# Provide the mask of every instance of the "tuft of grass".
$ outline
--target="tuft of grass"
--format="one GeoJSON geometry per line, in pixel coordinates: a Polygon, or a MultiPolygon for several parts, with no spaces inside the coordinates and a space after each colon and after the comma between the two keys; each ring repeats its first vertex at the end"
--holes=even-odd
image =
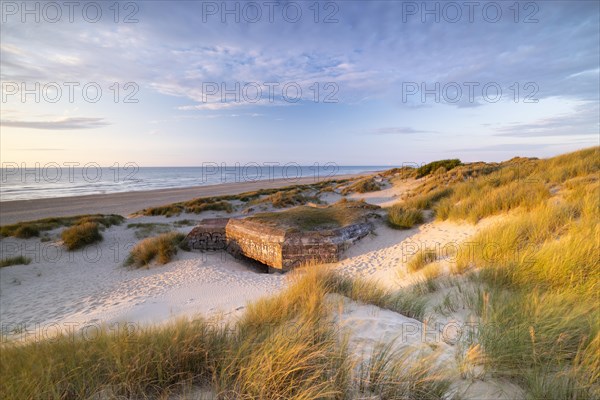
{"type": "Polygon", "coordinates": [[[421,321],[424,317],[426,308],[426,301],[416,292],[411,290],[391,291],[382,287],[379,285],[367,280],[346,278],[330,272],[324,276],[330,292],[339,294],[360,302],[373,305],[396,312],[421,321]]]}
{"type": "Polygon", "coordinates": [[[231,203],[225,200],[221,200],[218,198],[201,198],[182,203],[176,203],[168,205],[148,208],[137,212],[136,215],[155,216],[163,216],[170,217],[179,215],[182,213],[193,213],[198,214],[202,212],[211,210],[216,211],[224,211],[228,213],[233,212],[233,207],[231,203]]]}
{"type": "Polygon", "coordinates": [[[414,208],[408,208],[401,204],[395,204],[389,208],[388,213],[388,223],[392,228],[401,229],[408,229],[413,227],[414,225],[422,223],[424,220],[423,212],[421,210],[414,208]]]}
{"type": "Polygon", "coordinates": [[[135,234],[136,238],[142,239],[158,234],[166,233],[171,230],[170,225],[165,223],[131,223],[127,225],[127,229],[136,229],[135,234]]]}
{"type": "Polygon", "coordinates": [[[414,350],[394,350],[394,342],[388,343],[379,343],[373,348],[373,353],[367,362],[361,365],[360,392],[372,399],[373,395],[381,399],[425,399],[430,400],[446,398],[451,382],[449,378],[439,366],[439,361],[440,354],[434,353],[427,355],[414,350]]]}
{"type": "Polygon", "coordinates": [[[125,266],[130,266],[141,267],[146,266],[155,260],[161,265],[168,263],[177,252],[177,248],[185,237],[185,234],[174,232],[160,234],[159,236],[146,238],[139,242],[134,246],[125,262],[125,266]]]}
{"type": "Polygon", "coordinates": [[[438,255],[436,250],[432,248],[428,248],[421,249],[411,258],[409,262],[407,267],[410,272],[415,272],[420,270],[429,264],[437,260],[438,259],[438,255]]]}
{"type": "Polygon", "coordinates": [[[102,240],[102,235],[100,234],[98,222],[83,222],[66,229],[62,231],[61,236],[64,244],[68,250],[72,251],[86,246],[102,240]]]}
{"type": "Polygon", "coordinates": [[[430,209],[443,199],[447,197],[452,194],[452,188],[436,188],[428,192],[415,195],[411,197],[406,198],[403,204],[408,208],[413,208],[425,210],[426,209],[430,209]]]}
{"type": "Polygon", "coordinates": [[[345,195],[356,192],[357,193],[364,193],[377,191],[381,190],[381,185],[376,181],[375,181],[374,177],[366,177],[359,180],[343,189],[341,192],[342,195],[345,195]]]}
{"type": "Polygon", "coordinates": [[[280,191],[266,197],[262,202],[271,202],[274,207],[279,208],[284,208],[299,205],[305,204],[309,202],[320,203],[320,201],[317,197],[311,196],[307,196],[302,192],[298,190],[291,190],[287,191],[280,191]]]}
{"type": "Polygon", "coordinates": [[[20,255],[21,256],[10,257],[1,259],[0,262],[0,268],[15,265],[26,265],[30,263],[32,261],[31,258],[20,255]]]}
{"type": "Polygon", "coordinates": [[[8,237],[12,236],[20,238],[26,238],[37,237],[41,232],[51,230],[62,227],[68,227],[80,224],[86,222],[93,222],[101,225],[104,227],[108,227],[121,224],[125,219],[123,216],[111,214],[112,215],[93,214],[91,215],[82,215],[66,217],[59,217],[47,218],[38,220],[7,225],[0,227],[0,235],[4,237],[8,237]]]}

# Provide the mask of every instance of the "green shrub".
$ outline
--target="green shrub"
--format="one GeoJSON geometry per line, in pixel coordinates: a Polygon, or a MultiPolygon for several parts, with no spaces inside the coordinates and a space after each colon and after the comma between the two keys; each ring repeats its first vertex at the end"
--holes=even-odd
{"type": "Polygon", "coordinates": [[[424,220],[423,212],[421,210],[414,208],[408,208],[400,204],[396,204],[389,208],[388,213],[388,223],[391,227],[399,229],[408,229],[413,227],[414,225],[422,223],[424,220]]]}
{"type": "Polygon", "coordinates": [[[422,166],[417,169],[417,179],[430,174],[434,172],[438,171],[438,169],[443,168],[445,172],[449,171],[458,166],[463,165],[459,159],[448,159],[436,161],[426,164],[422,166]]]}
{"type": "Polygon", "coordinates": [[[102,240],[102,235],[100,234],[98,222],[85,222],[66,229],[62,231],[61,236],[64,244],[68,250],[74,250],[102,240]]]}
{"type": "Polygon", "coordinates": [[[25,239],[39,236],[40,231],[39,230],[36,226],[28,225],[23,225],[19,227],[14,231],[14,236],[18,238],[22,238],[25,239]]]}

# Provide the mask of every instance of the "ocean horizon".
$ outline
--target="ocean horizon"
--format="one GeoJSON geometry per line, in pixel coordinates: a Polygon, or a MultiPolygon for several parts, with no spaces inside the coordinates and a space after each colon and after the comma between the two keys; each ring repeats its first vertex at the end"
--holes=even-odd
{"type": "Polygon", "coordinates": [[[39,167],[22,169],[18,167],[0,169],[1,179],[0,202],[22,200],[67,197],[86,195],[194,187],[230,183],[252,182],[285,179],[292,185],[304,178],[313,178],[315,182],[344,175],[378,171],[393,168],[393,166],[340,166],[331,164],[303,166],[297,164],[279,165],[259,165],[254,163],[245,165],[190,167],[139,167],[133,164],[109,167],[90,166],[89,168],[73,167],[39,167]]]}

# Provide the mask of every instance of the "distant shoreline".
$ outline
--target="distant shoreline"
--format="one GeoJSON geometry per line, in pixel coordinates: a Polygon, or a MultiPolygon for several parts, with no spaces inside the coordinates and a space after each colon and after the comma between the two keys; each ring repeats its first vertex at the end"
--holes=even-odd
{"type": "Polygon", "coordinates": [[[154,207],[171,203],[184,201],[199,197],[205,197],[236,194],[266,188],[276,188],[299,184],[309,184],[320,181],[343,179],[374,174],[379,171],[372,171],[363,173],[339,175],[321,179],[310,177],[295,179],[276,179],[245,182],[226,183],[211,185],[181,188],[146,190],[77,196],[22,200],[16,200],[0,202],[0,225],[5,225],[20,222],[30,221],[43,218],[87,214],[119,214],[125,216],[147,207],[154,207]]]}

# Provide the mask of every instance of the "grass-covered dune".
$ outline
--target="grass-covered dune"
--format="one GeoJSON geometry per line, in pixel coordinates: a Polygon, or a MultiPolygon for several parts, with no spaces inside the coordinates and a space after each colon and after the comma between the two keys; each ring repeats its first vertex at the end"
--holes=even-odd
{"type": "MultiPolygon", "coordinates": [[[[435,399],[448,398],[453,379],[416,355],[397,354],[380,348],[364,365],[353,354],[334,323],[335,307],[327,300],[335,293],[427,322],[432,310],[424,293],[459,280],[477,288],[477,300],[470,302],[477,328],[464,344],[466,355],[490,377],[519,385],[527,399],[600,399],[600,148],[596,147],[547,159],[516,158],[503,163],[460,164],[452,160],[430,167],[420,179],[415,169],[398,169],[385,174],[388,178],[415,179],[412,191],[394,207],[413,213],[389,214],[399,225],[419,223],[425,210],[437,220],[469,225],[494,216],[470,241],[469,252],[458,249],[451,273],[456,276],[443,276],[428,269],[439,260],[436,252],[425,249],[407,264],[407,272],[426,276],[430,288],[408,287],[392,291],[364,281],[347,278],[314,267],[292,274],[295,281],[279,295],[251,304],[238,322],[225,327],[202,320],[174,322],[166,326],[116,330],[108,328],[92,339],[66,336],[34,343],[1,343],[0,357],[0,399],[165,398],[186,388],[204,388],[224,399],[435,399]]],[[[351,208],[329,209],[296,207],[283,212],[267,214],[266,218],[288,218],[284,223],[318,224],[324,221],[342,225],[355,216],[351,208]]],[[[138,265],[172,255],[179,238],[167,235],[159,240],[152,238],[138,248],[138,265]]],[[[258,201],[276,192],[247,197],[246,201],[258,201]]]]}
{"type": "Polygon", "coordinates": [[[262,213],[255,214],[247,218],[252,221],[256,221],[270,225],[301,230],[312,230],[333,229],[347,226],[359,222],[363,222],[368,213],[380,207],[371,205],[363,201],[348,201],[344,199],[343,200],[329,206],[321,207],[297,206],[283,211],[262,213]]]}
{"type": "Polygon", "coordinates": [[[331,190],[334,185],[342,184],[348,181],[346,178],[339,180],[328,180],[311,184],[287,186],[282,188],[264,189],[233,195],[227,195],[212,197],[203,197],[184,202],[180,202],[156,207],[146,208],[135,213],[135,215],[154,216],[162,215],[169,217],[186,213],[200,213],[208,210],[230,212],[234,211],[233,201],[239,201],[251,205],[261,203],[270,203],[277,208],[281,208],[305,204],[311,201],[319,202],[318,198],[307,194],[310,192],[331,190]]]}
{"type": "MultiPolygon", "coordinates": [[[[486,365],[497,375],[513,380],[522,386],[533,399],[549,398],[568,399],[600,398],[600,249],[600,148],[595,147],[547,159],[517,159],[491,166],[471,165],[457,166],[450,171],[432,175],[423,181],[398,207],[434,210],[435,219],[474,223],[486,217],[502,215],[502,219],[469,240],[474,244],[473,251],[458,252],[455,274],[469,273],[489,294],[487,305],[479,312],[486,317],[478,339],[484,351],[486,365]]],[[[390,213],[390,224],[397,218],[390,213]]]]}
{"type": "Polygon", "coordinates": [[[221,325],[202,320],[174,322],[168,326],[139,328],[124,326],[95,332],[93,337],[66,336],[29,344],[3,344],[0,353],[0,395],[4,399],[164,398],[187,387],[204,388],[224,399],[347,399],[364,397],[376,393],[386,393],[386,398],[427,399],[440,398],[449,386],[449,381],[427,362],[406,369],[407,354],[394,358],[388,348],[378,349],[371,362],[361,366],[350,353],[347,344],[332,322],[334,308],[326,295],[336,293],[418,318],[423,318],[424,304],[409,293],[392,293],[369,283],[341,278],[326,271],[313,268],[295,276],[295,283],[279,295],[251,304],[236,325],[221,325]]]}

